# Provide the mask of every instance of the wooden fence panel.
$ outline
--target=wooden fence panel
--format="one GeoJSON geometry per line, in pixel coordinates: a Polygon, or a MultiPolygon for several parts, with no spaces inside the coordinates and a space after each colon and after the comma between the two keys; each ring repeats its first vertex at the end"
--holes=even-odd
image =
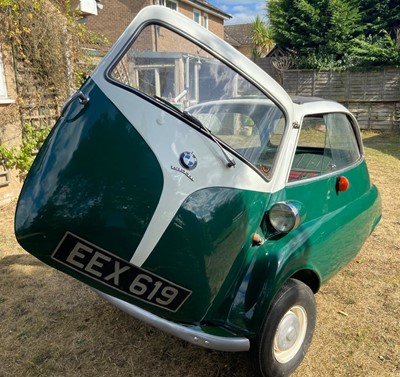
{"type": "Polygon", "coordinates": [[[281,83],[288,93],[292,95],[299,95],[320,97],[337,101],[348,107],[351,111],[357,115],[360,126],[363,129],[384,130],[389,131],[400,130],[400,69],[390,68],[379,71],[355,72],[346,72],[303,70],[288,70],[280,73],[281,83]]]}

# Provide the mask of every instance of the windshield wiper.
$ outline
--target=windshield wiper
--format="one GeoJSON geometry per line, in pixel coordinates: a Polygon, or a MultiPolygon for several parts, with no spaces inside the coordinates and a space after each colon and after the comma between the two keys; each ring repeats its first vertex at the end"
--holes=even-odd
{"type": "Polygon", "coordinates": [[[218,140],[207,127],[206,127],[195,117],[189,113],[185,111],[182,112],[187,115],[184,116],[189,116],[194,122],[196,124],[206,132],[219,147],[227,161],[227,167],[233,167],[237,164],[236,163],[234,159],[228,156],[228,155],[218,140]]]}
{"type": "Polygon", "coordinates": [[[227,162],[227,167],[235,167],[236,163],[233,158],[229,157],[228,155],[218,140],[207,127],[205,127],[201,121],[191,114],[186,111],[180,109],[165,99],[161,97],[154,95],[153,97],[178,113],[186,119],[190,121],[206,132],[218,146],[222,152],[227,162]]]}

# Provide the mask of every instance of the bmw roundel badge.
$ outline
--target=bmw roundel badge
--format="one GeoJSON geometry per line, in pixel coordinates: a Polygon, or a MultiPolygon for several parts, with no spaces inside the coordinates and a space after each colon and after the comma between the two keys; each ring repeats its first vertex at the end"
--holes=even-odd
{"type": "Polygon", "coordinates": [[[181,164],[185,169],[192,170],[197,167],[197,159],[193,152],[186,152],[188,151],[181,153],[180,158],[180,160],[179,158],[181,164]]]}

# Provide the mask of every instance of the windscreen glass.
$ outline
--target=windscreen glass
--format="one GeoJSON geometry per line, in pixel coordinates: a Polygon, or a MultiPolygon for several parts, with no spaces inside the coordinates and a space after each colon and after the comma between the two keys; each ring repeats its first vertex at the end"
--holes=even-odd
{"type": "Polygon", "coordinates": [[[109,76],[112,80],[125,87],[169,103],[177,112],[186,111],[195,117],[222,142],[246,158],[264,174],[268,176],[281,141],[285,123],[284,115],[279,107],[254,85],[223,62],[190,40],[162,26],[150,25],[143,29],[126,52],[120,58],[110,71],[109,76]]]}

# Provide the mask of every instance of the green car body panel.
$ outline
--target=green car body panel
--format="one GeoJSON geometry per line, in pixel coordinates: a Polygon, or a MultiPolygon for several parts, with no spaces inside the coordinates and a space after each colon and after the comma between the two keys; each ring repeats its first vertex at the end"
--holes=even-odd
{"type": "MultiPolygon", "coordinates": [[[[163,184],[162,174],[158,173],[158,164],[152,153],[134,129],[102,94],[90,79],[82,88],[99,107],[88,106],[81,110],[79,105],[72,106],[56,125],[43,146],[27,178],[19,200],[15,224],[15,231],[18,241],[23,247],[42,261],[83,281],[93,287],[134,303],[138,301],[103,285],[54,260],[51,256],[66,232],[70,232],[112,253],[125,260],[129,260],[141,238],[158,202],[163,184]]],[[[167,313],[162,309],[142,305],[160,315],[182,322],[199,323],[203,320],[208,309],[223,300],[226,291],[231,290],[235,280],[246,261],[248,248],[251,243],[251,232],[258,224],[263,215],[269,195],[264,193],[245,191],[228,188],[211,188],[195,192],[184,203],[143,268],[189,289],[194,293],[178,313],[167,313]]],[[[223,322],[225,318],[221,317],[216,322],[223,322]]]]}
{"type": "Polygon", "coordinates": [[[238,296],[232,301],[240,304],[231,306],[230,322],[248,330],[251,337],[256,334],[274,296],[286,281],[293,276],[304,281],[315,291],[327,280],[356,256],[365,240],[375,227],[381,216],[381,208],[379,192],[375,186],[370,184],[365,161],[362,161],[358,166],[343,173],[351,183],[351,187],[346,192],[338,193],[336,189],[336,176],[290,186],[283,190],[272,195],[270,203],[285,201],[300,201],[305,211],[300,227],[289,233],[280,235],[268,234],[267,227],[262,226],[267,240],[262,246],[257,246],[255,261],[249,264],[248,275],[243,279],[245,290],[239,289],[238,296]]]}

